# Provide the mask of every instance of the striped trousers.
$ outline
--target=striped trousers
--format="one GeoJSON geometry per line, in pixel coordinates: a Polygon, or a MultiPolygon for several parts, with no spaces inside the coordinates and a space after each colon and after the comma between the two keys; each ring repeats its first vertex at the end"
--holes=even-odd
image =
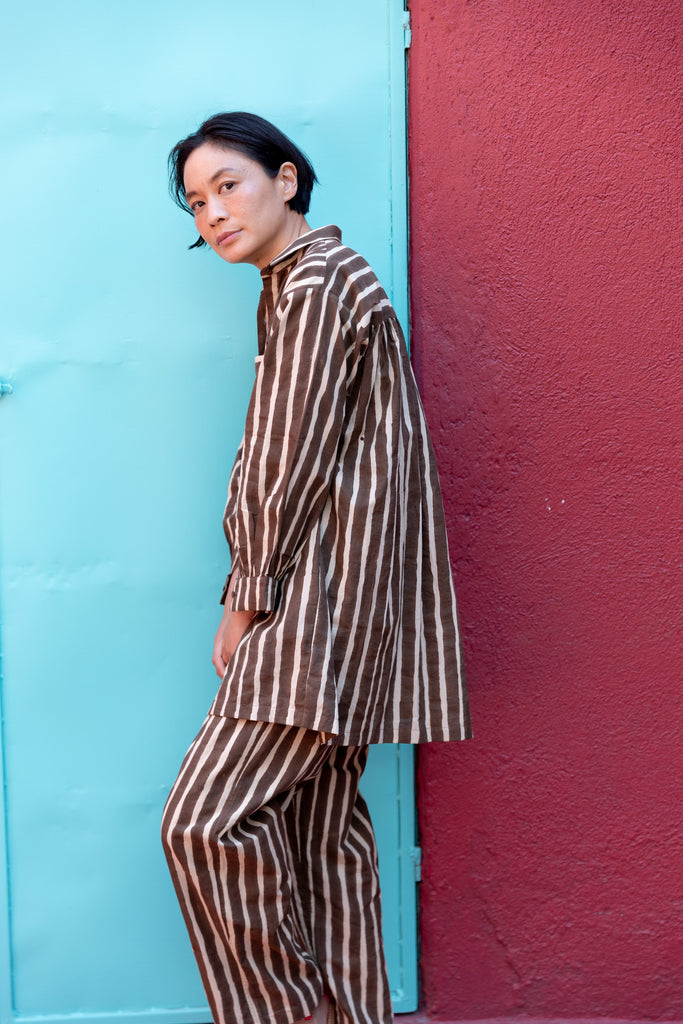
{"type": "Polygon", "coordinates": [[[393,1019],[382,943],[380,897],[375,840],[368,812],[358,787],[369,749],[325,744],[321,735],[308,729],[208,715],[186,756],[163,813],[162,841],[215,1024],[291,1024],[312,1013],[325,992],[334,1007],[336,1024],[389,1024],[393,1019]]]}

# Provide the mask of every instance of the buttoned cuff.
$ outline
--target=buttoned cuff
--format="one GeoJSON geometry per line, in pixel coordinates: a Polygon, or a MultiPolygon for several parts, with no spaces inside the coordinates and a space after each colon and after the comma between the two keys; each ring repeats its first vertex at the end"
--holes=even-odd
{"type": "Polygon", "coordinates": [[[231,607],[233,611],[243,610],[259,612],[269,612],[274,610],[277,604],[279,596],[279,581],[274,577],[266,575],[259,576],[237,576],[233,590],[231,607]]]}

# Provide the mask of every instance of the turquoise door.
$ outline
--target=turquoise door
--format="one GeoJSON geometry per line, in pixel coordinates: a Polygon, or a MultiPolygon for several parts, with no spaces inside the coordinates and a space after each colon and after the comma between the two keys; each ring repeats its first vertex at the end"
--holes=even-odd
{"type": "MultiPolygon", "coordinates": [[[[161,808],[179,763],[216,690],[210,650],[228,555],[220,527],[227,477],[241,432],[253,371],[258,274],[251,268],[229,268],[207,252],[187,252],[194,228],[166,195],[165,159],[171,144],[216,109],[252,109],[276,121],[307,150],[322,180],[311,211],[311,224],[340,223],[346,240],[369,258],[406,319],[403,5],[395,0],[346,0],[345,4],[206,2],[38,3],[5,10],[2,38],[2,272],[0,276],[0,598],[3,802],[0,817],[0,1021],[133,1019],[206,1023],[209,1014],[157,838],[161,808]]],[[[416,1007],[414,831],[411,748],[375,749],[365,783],[380,842],[387,948],[396,1010],[416,1007]]]]}

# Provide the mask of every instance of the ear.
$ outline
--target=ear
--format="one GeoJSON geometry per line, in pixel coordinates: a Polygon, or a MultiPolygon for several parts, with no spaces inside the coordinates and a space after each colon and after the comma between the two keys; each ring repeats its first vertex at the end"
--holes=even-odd
{"type": "Polygon", "coordinates": [[[286,202],[290,201],[296,195],[298,187],[298,177],[297,170],[294,164],[290,162],[286,162],[281,165],[278,173],[278,177],[281,184],[283,199],[286,202]]]}

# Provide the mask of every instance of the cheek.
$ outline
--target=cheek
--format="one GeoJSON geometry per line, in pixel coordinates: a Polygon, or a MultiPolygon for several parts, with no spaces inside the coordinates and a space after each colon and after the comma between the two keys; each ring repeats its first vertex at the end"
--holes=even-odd
{"type": "Polygon", "coordinates": [[[244,211],[249,213],[252,217],[256,217],[273,208],[275,198],[272,189],[260,187],[255,185],[243,191],[239,198],[240,208],[244,211]]]}
{"type": "Polygon", "coordinates": [[[207,231],[206,217],[201,214],[203,213],[199,213],[194,216],[194,223],[196,231],[204,238],[207,231]]]}

